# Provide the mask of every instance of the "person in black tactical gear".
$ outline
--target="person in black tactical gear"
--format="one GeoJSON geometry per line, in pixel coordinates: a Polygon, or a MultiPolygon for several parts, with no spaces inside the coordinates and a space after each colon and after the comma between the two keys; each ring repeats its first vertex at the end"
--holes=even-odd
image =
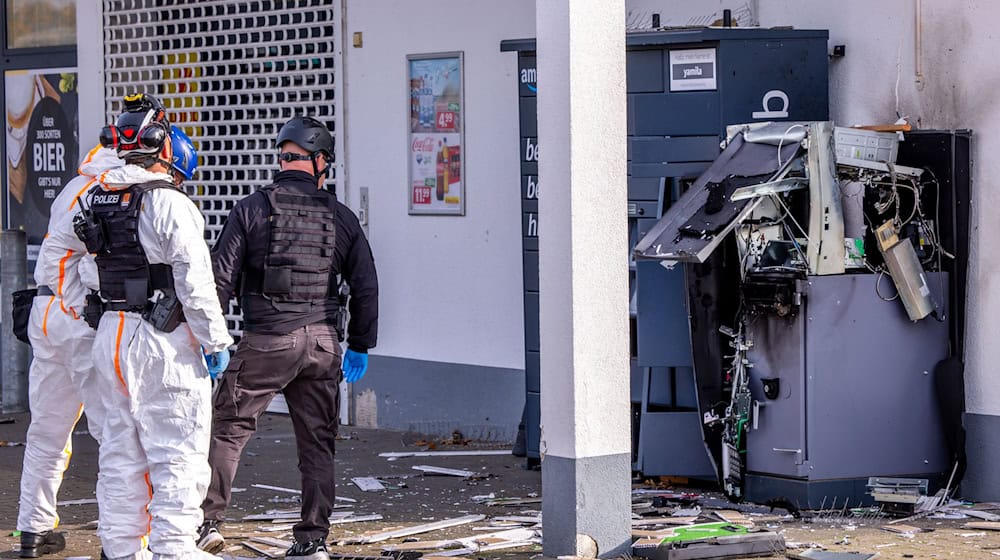
{"type": "Polygon", "coordinates": [[[243,312],[244,334],[215,395],[210,462],[213,472],[209,490],[202,507],[206,516],[198,537],[201,549],[216,553],[225,546],[219,527],[231,496],[232,484],[243,448],[255,430],[257,419],[278,391],[285,395],[294,428],[302,480],[301,521],[294,526],[295,542],[285,555],[288,560],[327,558],[325,543],[335,494],[334,445],[337,431],[341,374],[340,341],[345,335],[348,347],[344,357],[344,376],[351,383],[366,373],[368,349],[376,346],[378,286],[371,250],[356,216],[323,186],[334,145],[326,126],[312,117],[294,117],[282,126],[277,137],[281,170],[271,184],[239,201],[231,212],[212,252],[219,299],[225,306],[236,292],[243,312]],[[350,321],[344,334],[338,326],[344,310],[337,275],[350,287],[350,321]]]}

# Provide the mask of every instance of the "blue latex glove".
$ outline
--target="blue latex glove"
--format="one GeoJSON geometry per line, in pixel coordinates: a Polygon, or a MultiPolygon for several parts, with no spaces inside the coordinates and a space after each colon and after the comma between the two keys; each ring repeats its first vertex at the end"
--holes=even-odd
{"type": "Polygon", "coordinates": [[[344,355],[343,364],[344,379],[349,383],[353,383],[361,379],[366,373],[368,365],[368,353],[361,353],[348,349],[344,355]]]}
{"type": "Polygon", "coordinates": [[[205,355],[206,364],[210,375],[213,380],[218,379],[226,369],[230,361],[230,351],[227,349],[215,353],[205,355]]]}

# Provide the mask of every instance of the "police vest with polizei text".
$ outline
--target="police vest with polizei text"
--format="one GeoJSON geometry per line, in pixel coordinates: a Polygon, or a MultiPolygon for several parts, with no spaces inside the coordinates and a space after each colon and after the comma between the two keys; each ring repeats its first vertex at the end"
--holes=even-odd
{"type": "Polygon", "coordinates": [[[263,273],[259,283],[259,292],[271,299],[272,303],[311,304],[325,302],[336,292],[330,288],[336,285],[332,272],[333,258],[336,245],[336,229],[335,218],[336,200],[333,194],[319,188],[314,192],[303,192],[278,185],[261,188],[270,205],[268,247],[263,273]]]}
{"type": "Polygon", "coordinates": [[[129,310],[142,311],[155,290],[173,290],[172,268],[168,265],[160,264],[150,265],[139,240],[138,229],[138,218],[144,196],[149,191],[161,188],[175,188],[172,183],[165,181],[153,181],[130,186],[126,189],[109,192],[95,186],[90,199],[90,208],[105,234],[105,250],[95,255],[100,285],[100,295],[105,301],[123,303],[129,310]]]}

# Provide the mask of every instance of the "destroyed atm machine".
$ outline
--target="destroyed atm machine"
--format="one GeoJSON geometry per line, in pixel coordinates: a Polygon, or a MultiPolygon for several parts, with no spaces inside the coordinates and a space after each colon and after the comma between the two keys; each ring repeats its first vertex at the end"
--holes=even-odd
{"type": "MultiPolygon", "coordinates": [[[[751,121],[828,119],[828,31],[822,30],[715,28],[627,32],[626,36],[628,127],[628,224],[631,249],[718,155],[727,125],[751,121]]],[[[696,380],[696,361],[721,362],[718,345],[691,338],[685,301],[687,264],[668,269],[653,261],[636,261],[629,256],[632,357],[633,468],[649,476],[672,475],[716,480],[717,467],[703,436],[701,408],[722,396],[722,386],[715,375],[696,380]]],[[[520,159],[522,210],[526,388],[525,431],[529,462],[539,459],[540,377],[538,310],[538,220],[538,192],[537,161],[540,153],[537,132],[535,39],[502,41],[501,50],[518,52],[518,83],[520,115],[520,159]]],[[[706,299],[720,296],[705,284],[699,289],[706,299]]],[[[697,277],[711,265],[698,265],[697,277]]]]}
{"type": "Polygon", "coordinates": [[[739,296],[734,306],[688,297],[692,335],[712,338],[717,323],[728,357],[720,373],[727,395],[720,403],[702,409],[706,426],[719,435],[720,477],[729,496],[759,502],[780,500],[803,509],[870,502],[867,486],[870,477],[915,477],[942,486],[961,448],[951,448],[946,425],[959,423],[960,410],[947,410],[940,399],[943,384],[961,384],[961,379],[942,378],[942,363],[961,355],[968,237],[969,132],[919,132],[903,136],[837,127],[829,122],[753,123],[729,127],[723,152],[635,247],[636,257],[666,263],[686,263],[690,272],[718,257],[726,264],[709,272],[713,283],[739,296]]]}

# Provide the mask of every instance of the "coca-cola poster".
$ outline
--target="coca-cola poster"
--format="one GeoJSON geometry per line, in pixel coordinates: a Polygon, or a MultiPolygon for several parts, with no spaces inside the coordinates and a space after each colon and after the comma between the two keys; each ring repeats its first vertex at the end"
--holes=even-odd
{"type": "Polygon", "coordinates": [[[418,55],[409,55],[407,59],[409,104],[408,120],[409,160],[409,214],[465,215],[464,180],[464,122],[463,57],[461,52],[418,55]]]}

